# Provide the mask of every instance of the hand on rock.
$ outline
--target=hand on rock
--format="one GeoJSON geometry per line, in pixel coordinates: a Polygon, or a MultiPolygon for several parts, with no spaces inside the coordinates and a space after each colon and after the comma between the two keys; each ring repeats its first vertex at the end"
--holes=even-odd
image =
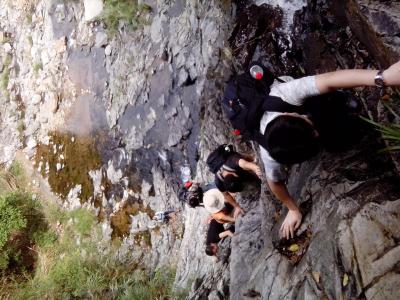
{"type": "Polygon", "coordinates": [[[238,207],[235,207],[234,212],[234,219],[236,220],[239,215],[244,215],[244,211],[240,206],[236,206],[238,207]]]}
{"type": "Polygon", "coordinates": [[[258,177],[259,178],[261,179],[262,177],[262,173],[261,169],[258,165],[254,165],[253,171],[258,177]]]}
{"type": "Polygon", "coordinates": [[[294,232],[297,230],[301,223],[302,217],[302,215],[299,210],[289,210],[289,211],[280,229],[281,236],[287,239],[295,237],[294,236],[294,232]]]}
{"type": "Polygon", "coordinates": [[[212,216],[208,216],[207,218],[203,220],[203,224],[206,224],[204,225],[209,224],[210,224],[210,223],[213,218],[212,216]]]}

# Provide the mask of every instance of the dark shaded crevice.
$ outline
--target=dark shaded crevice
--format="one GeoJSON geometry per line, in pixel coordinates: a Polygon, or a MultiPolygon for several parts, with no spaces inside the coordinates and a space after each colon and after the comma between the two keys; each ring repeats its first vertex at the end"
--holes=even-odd
{"type": "Polygon", "coordinates": [[[193,78],[193,80],[189,75],[188,77],[184,83],[183,82],[183,86],[187,86],[185,87],[193,85],[196,83],[197,78],[193,78]]]}
{"type": "Polygon", "coordinates": [[[334,14],[343,16],[343,10],[347,21],[352,31],[363,44],[371,54],[374,58],[379,64],[381,68],[387,68],[390,64],[395,62],[398,58],[396,54],[386,47],[382,41],[362,13],[356,1],[352,0],[336,0],[331,7],[334,14]]]}

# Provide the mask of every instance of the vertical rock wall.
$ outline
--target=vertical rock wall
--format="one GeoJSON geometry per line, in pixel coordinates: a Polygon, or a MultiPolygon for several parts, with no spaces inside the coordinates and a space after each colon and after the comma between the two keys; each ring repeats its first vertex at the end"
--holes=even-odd
{"type": "MultiPolygon", "coordinates": [[[[397,288],[400,279],[398,274],[399,248],[396,230],[400,223],[398,206],[400,202],[399,176],[393,164],[393,157],[376,152],[385,146],[370,128],[365,128],[358,144],[350,151],[334,154],[324,153],[312,160],[292,168],[288,189],[300,204],[304,218],[296,239],[286,242],[279,240],[278,231],[286,212],[264,186],[258,199],[258,191],[251,187],[238,197],[247,212],[236,224],[237,231],[231,242],[229,294],[222,289],[225,279],[214,276],[219,272],[211,269],[201,280],[205,283],[199,287],[195,286],[190,298],[229,299],[396,299],[400,296],[397,288]]],[[[345,1],[341,3],[320,1],[309,2],[307,6],[296,12],[291,30],[287,31],[286,6],[281,3],[268,1],[268,5],[257,7],[246,4],[238,14],[237,21],[230,40],[234,53],[234,62],[243,67],[253,59],[260,59],[272,68],[276,74],[288,74],[295,77],[329,71],[339,68],[379,68],[397,60],[398,8],[396,1],[388,1],[384,3],[345,1]],[[263,24],[262,19],[269,19],[269,25],[263,24]]],[[[354,95],[363,102],[364,113],[377,117],[379,108],[377,90],[370,88],[354,91],[354,95]]],[[[215,269],[220,270],[224,266],[216,264],[215,269]]]]}

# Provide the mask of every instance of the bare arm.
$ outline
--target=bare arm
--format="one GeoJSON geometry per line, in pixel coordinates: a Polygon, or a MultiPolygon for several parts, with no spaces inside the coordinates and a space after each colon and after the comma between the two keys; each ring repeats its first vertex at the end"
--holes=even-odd
{"type": "Polygon", "coordinates": [[[260,179],[261,177],[261,171],[260,167],[256,164],[252,162],[250,162],[244,159],[239,159],[238,164],[243,170],[250,171],[254,172],[260,179]]]}
{"type": "Polygon", "coordinates": [[[234,207],[234,218],[235,220],[238,216],[240,214],[244,215],[244,211],[243,210],[233,197],[229,192],[223,192],[224,198],[225,196],[225,201],[234,207]]]}
{"type": "Polygon", "coordinates": [[[234,198],[229,192],[223,192],[224,198],[225,198],[225,202],[229,203],[231,205],[235,208],[240,207],[239,205],[234,198]]]}
{"type": "Polygon", "coordinates": [[[219,236],[222,240],[223,239],[228,236],[232,237],[233,235],[233,234],[230,230],[226,230],[226,231],[220,233],[219,236]]]}
{"type": "Polygon", "coordinates": [[[276,182],[272,181],[268,179],[267,180],[268,184],[271,190],[276,197],[290,210],[298,210],[298,206],[290,195],[285,184],[286,183],[280,182],[282,181],[276,182]]]}
{"type": "Polygon", "coordinates": [[[296,229],[300,226],[301,222],[302,216],[297,205],[289,193],[286,186],[284,182],[275,182],[267,179],[268,184],[272,192],[289,210],[289,211],[280,229],[282,236],[288,239],[290,237],[294,237],[294,233],[296,229]]]}
{"type": "Polygon", "coordinates": [[[230,216],[225,214],[225,213],[221,211],[213,214],[212,213],[212,217],[217,221],[221,223],[234,223],[235,221],[235,219],[234,218],[230,216]]]}
{"type": "MultiPolygon", "coordinates": [[[[352,70],[340,70],[332,72],[316,75],[316,84],[318,88],[321,93],[326,93],[334,91],[341,88],[351,88],[363,86],[375,86],[374,78],[378,72],[378,70],[350,69],[352,70]]],[[[391,86],[400,85],[400,61],[391,66],[383,72],[383,77],[384,81],[387,86],[391,86]]]]}

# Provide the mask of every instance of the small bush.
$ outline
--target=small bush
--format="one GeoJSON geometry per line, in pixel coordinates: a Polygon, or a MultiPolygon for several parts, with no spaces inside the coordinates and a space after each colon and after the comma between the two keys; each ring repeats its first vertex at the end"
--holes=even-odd
{"type": "Polygon", "coordinates": [[[104,10],[100,18],[104,22],[107,27],[108,32],[113,35],[117,32],[120,21],[124,21],[131,29],[135,29],[145,22],[142,16],[144,13],[150,11],[150,7],[146,5],[142,4],[138,4],[138,0],[106,0],[104,10]]]}
{"type": "Polygon", "coordinates": [[[9,262],[13,255],[16,260],[18,257],[14,251],[12,243],[10,242],[12,235],[22,228],[26,227],[27,221],[24,217],[21,210],[17,207],[14,206],[15,198],[13,194],[5,197],[0,197],[0,270],[4,270],[8,268],[9,262]]]}
{"type": "Polygon", "coordinates": [[[164,270],[160,269],[152,274],[148,274],[143,271],[140,271],[135,274],[136,277],[135,284],[130,287],[125,294],[118,299],[125,300],[147,300],[158,299],[163,300],[172,299],[173,294],[172,287],[175,276],[175,272],[168,270],[164,270]]]}
{"type": "Polygon", "coordinates": [[[78,234],[82,235],[86,235],[90,234],[96,222],[96,219],[93,213],[86,209],[79,209],[71,212],[69,215],[72,219],[74,226],[74,228],[78,234]]]}
{"type": "Polygon", "coordinates": [[[51,212],[63,219],[57,223],[62,225],[62,234],[56,238],[53,233],[42,233],[37,239],[37,250],[39,254],[38,266],[34,277],[26,282],[17,286],[15,299],[41,299],[52,298],[56,299],[79,298],[112,299],[176,299],[172,292],[172,286],[175,273],[170,270],[160,270],[154,273],[148,273],[139,269],[139,262],[123,263],[118,260],[118,249],[101,243],[101,226],[96,222],[93,214],[86,209],[82,208],[71,212],[62,214],[54,208],[51,212]]]}
{"type": "Polygon", "coordinates": [[[33,200],[30,194],[22,191],[13,191],[0,196],[0,231],[1,269],[13,274],[19,274],[32,269],[34,265],[37,253],[33,250],[35,237],[40,232],[47,231],[47,224],[41,211],[41,206],[37,201],[33,200]]]}

